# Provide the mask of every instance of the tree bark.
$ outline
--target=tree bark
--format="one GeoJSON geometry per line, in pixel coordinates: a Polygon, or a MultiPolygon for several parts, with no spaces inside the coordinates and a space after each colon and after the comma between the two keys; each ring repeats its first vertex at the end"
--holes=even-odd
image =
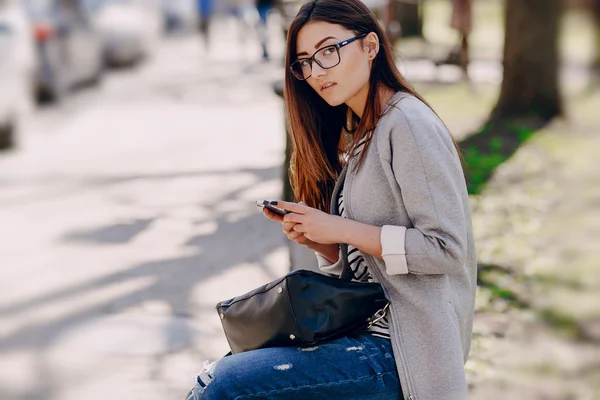
{"type": "Polygon", "coordinates": [[[419,4],[420,0],[413,0],[410,2],[395,0],[388,0],[386,4],[383,8],[381,17],[388,37],[393,43],[398,39],[402,37],[423,37],[422,31],[423,20],[419,4]]]}
{"type": "Polygon", "coordinates": [[[593,0],[593,10],[595,25],[595,53],[594,58],[593,67],[596,73],[600,74],[600,0],[593,0]]]}
{"type": "Polygon", "coordinates": [[[558,45],[560,18],[562,10],[562,0],[506,0],[505,19],[504,70],[500,96],[497,104],[492,113],[491,120],[534,116],[547,120],[561,114],[563,109],[558,77],[559,69],[559,56],[558,45]]]}
{"type": "Polygon", "coordinates": [[[420,1],[415,0],[411,2],[401,1],[396,1],[394,9],[394,20],[399,22],[401,29],[401,37],[405,38],[408,37],[423,37],[423,19],[421,13],[420,1]]]}
{"type": "MultiPolygon", "coordinates": [[[[283,189],[282,198],[285,201],[291,202],[295,200],[294,198],[293,191],[291,185],[289,172],[290,166],[292,143],[291,138],[287,130],[287,124],[284,117],[283,125],[286,139],[285,156],[282,172],[283,189]]],[[[284,80],[278,80],[273,83],[272,87],[274,92],[283,99],[284,85],[284,80]]]]}
{"type": "Polygon", "coordinates": [[[385,31],[388,38],[393,44],[399,36],[397,29],[398,23],[394,19],[395,0],[387,0],[387,3],[383,6],[381,11],[382,15],[381,16],[385,31]]]}

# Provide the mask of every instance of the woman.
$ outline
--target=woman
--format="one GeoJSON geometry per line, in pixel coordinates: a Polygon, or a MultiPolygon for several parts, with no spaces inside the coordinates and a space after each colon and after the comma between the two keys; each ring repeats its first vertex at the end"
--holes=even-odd
{"type": "Polygon", "coordinates": [[[312,0],[303,6],[290,27],[287,46],[285,99],[290,131],[294,142],[291,172],[295,195],[302,203],[277,202],[277,206],[294,212],[282,218],[266,210],[265,216],[280,223],[288,238],[315,251],[322,269],[331,273],[340,273],[339,243],[347,243],[355,280],[380,282],[391,304],[387,317],[378,327],[311,348],[269,348],[232,355],[205,367],[190,399],[396,399],[442,400],[465,399],[468,395],[463,366],[469,352],[476,285],[476,266],[468,198],[459,155],[449,132],[436,115],[407,83],[397,70],[390,45],[372,13],[358,0],[312,0]],[[329,215],[334,200],[341,204],[340,215],[329,215]]]}

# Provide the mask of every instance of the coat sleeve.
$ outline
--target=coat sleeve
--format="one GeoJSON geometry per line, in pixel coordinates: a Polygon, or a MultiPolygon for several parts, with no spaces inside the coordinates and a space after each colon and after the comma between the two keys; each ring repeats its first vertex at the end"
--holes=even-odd
{"type": "Polygon", "coordinates": [[[412,103],[407,109],[394,110],[397,116],[390,131],[388,159],[381,162],[387,162],[400,189],[402,199],[413,226],[407,227],[387,225],[383,227],[381,235],[382,256],[386,264],[387,273],[391,275],[404,273],[423,274],[450,274],[458,272],[463,268],[465,263],[469,218],[465,213],[468,208],[468,198],[461,162],[453,143],[449,132],[433,111],[417,99],[406,99],[412,103]]]}
{"type": "Polygon", "coordinates": [[[315,252],[317,258],[319,269],[324,272],[331,274],[337,275],[341,275],[343,269],[341,249],[340,248],[339,253],[338,260],[333,264],[327,259],[319,253],[315,252]]]}

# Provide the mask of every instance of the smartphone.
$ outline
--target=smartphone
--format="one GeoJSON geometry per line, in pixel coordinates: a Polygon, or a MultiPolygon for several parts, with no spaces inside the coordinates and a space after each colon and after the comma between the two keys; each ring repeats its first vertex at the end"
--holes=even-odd
{"type": "Polygon", "coordinates": [[[267,200],[264,200],[260,201],[256,201],[256,205],[262,208],[266,208],[270,211],[280,216],[284,216],[287,214],[291,213],[291,211],[285,210],[274,206],[270,204],[271,203],[267,200]]]}

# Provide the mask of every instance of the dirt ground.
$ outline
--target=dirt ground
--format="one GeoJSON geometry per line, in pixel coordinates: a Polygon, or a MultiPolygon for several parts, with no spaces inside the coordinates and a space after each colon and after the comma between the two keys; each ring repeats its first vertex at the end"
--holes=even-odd
{"type": "Polygon", "coordinates": [[[600,176],[596,157],[600,148],[598,129],[600,125],[600,91],[590,94],[583,94],[572,99],[567,118],[556,121],[538,133],[518,151],[512,159],[500,166],[482,194],[473,198],[473,218],[479,262],[481,266],[480,278],[486,282],[478,291],[473,347],[467,368],[473,399],[600,399],[600,245],[600,176]]]}
{"type": "MultiPolygon", "coordinates": [[[[570,11],[564,18],[560,44],[563,66],[572,70],[561,75],[567,113],[565,117],[557,119],[540,131],[519,148],[513,157],[499,167],[483,191],[472,198],[473,220],[480,271],[472,351],[466,368],[472,399],[591,400],[600,399],[600,170],[596,160],[600,147],[600,78],[591,81],[581,74],[591,61],[592,36],[589,15],[570,11]]],[[[485,121],[497,98],[499,80],[469,84],[422,81],[415,85],[436,110],[459,141],[478,130],[485,121]]],[[[475,2],[475,29],[472,40],[472,56],[477,60],[490,60],[490,68],[501,60],[503,31],[501,1],[475,2]]],[[[399,42],[400,53],[408,59],[424,53],[436,54],[456,41],[448,26],[449,2],[432,0],[425,3],[425,35],[430,42],[409,41],[399,42]]],[[[495,77],[491,71],[480,76],[495,77]]]]}

